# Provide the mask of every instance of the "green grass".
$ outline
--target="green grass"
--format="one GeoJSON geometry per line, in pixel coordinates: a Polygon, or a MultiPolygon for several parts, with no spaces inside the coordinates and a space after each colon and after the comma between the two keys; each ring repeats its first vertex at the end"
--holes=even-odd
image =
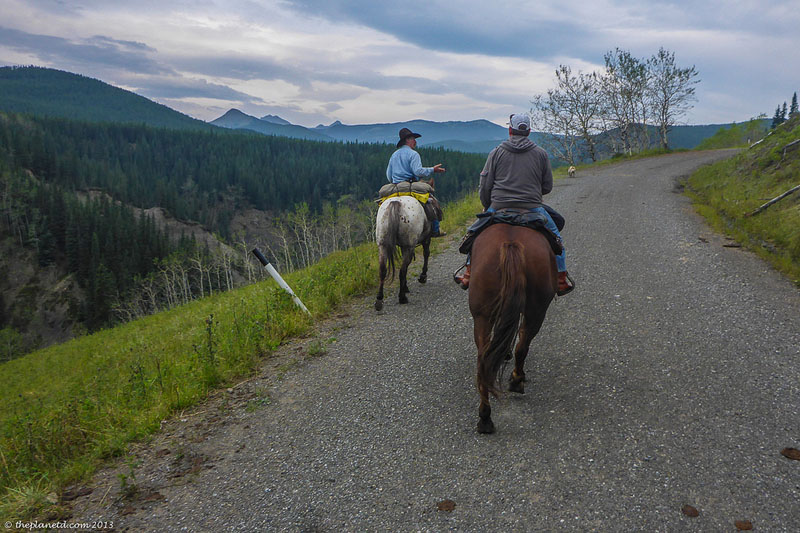
{"type": "Polygon", "coordinates": [[[746,147],[764,137],[767,133],[764,121],[761,119],[755,118],[745,123],[732,125],[728,128],[723,128],[719,130],[712,136],[703,140],[694,150],[704,150],[728,148],[742,147],[746,147]]]}
{"type": "Polygon", "coordinates": [[[783,157],[783,147],[789,143],[800,138],[800,116],[787,122],[777,129],[760,144],[729,159],[700,169],[689,178],[687,190],[697,209],[715,229],[727,234],[768,261],[800,286],[800,192],[785,198],[761,212],[752,216],[747,215],[769,200],[800,184],[800,150],[796,150],[783,157]]]}
{"type": "MultiPolygon", "coordinates": [[[[158,431],[162,420],[203,400],[215,388],[223,387],[255,372],[263,358],[283,342],[308,332],[314,323],[355,295],[366,294],[377,286],[377,251],[374,242],[329,255],[311,267],[284,277],[313,315],[313,320],[298,309],[290,298],[271,280],[217,295],[49,348],[0,364],[3,379],[0,400],[0,519],[60,515],[53,496],[67,485],[89,477],[107,459],[122,454],[130,442],[139,441],[158,431]]],[[[481,208],[476,194],[446,207],[443,228],[457,235],[481,208]]],[[[312,344],[313,355],[323,355],[325,343],[312,344]]],[[[434,250],[447,245],[437,239],[434,250]]]]}

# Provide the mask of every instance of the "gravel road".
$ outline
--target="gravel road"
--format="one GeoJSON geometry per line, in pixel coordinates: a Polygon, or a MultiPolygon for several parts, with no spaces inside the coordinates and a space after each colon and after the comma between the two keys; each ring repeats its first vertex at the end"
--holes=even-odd
{"type": "Polygon", "coordinates": [[[91,495],[76,499],[74,521],[113,520],[118,531],[504,531],[736,531],[735,521],[750,521],[755,531],[797,531],[800,524],[800,463],[781,456],[784,447],[800,448],[800,290],[752,254],[733,247],[703,224],[676,183],[700,165],[728,156],[731,152],[689,152],[630,162],[577,173],[578,177],[559,181],[547,201],[566,216],[567,264],[578,288],[553,304],[528,358],[526,395],[507,395],[492,404],[497,434],[476,434],[478,396],[474,386],[475,354],[467,296],[450,278],[463,259],[455,245],[432,259],[427,285],[411,281],[410,305],[397,305],[395,282],[382,315],[372,309],[373,297],[362,299],[320,327],[316,338],[294,342],[267,363],[261,376],[218,394],[206,405],[165,424],[164,434],[134,450],[136,496],[122,498],[117,475],[131,471],[125,463],[97,475],[91,495]],[[697,518],[682,513],[684,504],[699,510],[697,518]]]}

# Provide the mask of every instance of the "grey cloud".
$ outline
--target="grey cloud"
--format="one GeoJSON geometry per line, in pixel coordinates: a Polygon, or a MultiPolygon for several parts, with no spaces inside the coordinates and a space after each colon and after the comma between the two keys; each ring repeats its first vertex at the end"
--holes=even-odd
{"type": "Polygon", "coordinates": [[[51,13],[74,15],[80,11],[80,7],[63,0],[38,0],[38,7],[42,8],[51,13]]]}
{"type": "Polygon", "coordinates": [[[454,3],[451,9],[444,9],[429,2],[422,2],[417,5],[406,3],[384,3],[367,0],[352,1],[332,0],[288,0],[287,4],[300,13],[312,12],[329,20],[354,22],[394,36],[402,41],[428,49],[458,53],[472,53],[495,56],[529,58],[551,57],[577,50],[589,50],[596,43],[598,36],[595,31],[571,22],[562,22],[556,25],[552,20],[539,19],[513,18],[520,15],[519,11],[509,10],[506,17],[498,8],[493,19],[488,17],[479,20],[462,17],[463,13],[459,13],[459,3],[454,3]]]}
{"type": "MultiPolygon", "coordinates": [[[[269,58],[250,58],[234,54],[216,56],[197,56],[190,58],[176,58],[170,61],[178,70],[206,76],[217,76],[235,79],[252,80],[282,80],[295,85],[300,89],[298,97],[304,99],[333,102],[330,109],[323,107],[329,114],[343,107],[336,103],[354,99],[368,90],[385,90],[404,89],[424,94],[437,95],[449,93],[468,94],[487,101],[495,100],[509,102],[512,98],[506,91],[498,89],[491,84],[457,82],[445,80],[441,81],[412,76],[396,76],[375,72],[381,64],[381,54],[360,57],[352,63],[343,63],[333,67],[313,59],[301,65],[295,64],[289,67],[269,58]],[[323,87],[311,85],[314,80],[334,85],[333,87],[323,87]]],[[[285,114],[299,111],[299,108],[283,108],[279,111],[285,114]]],[[[245,101],[246,94],[230,99],[245,101]]],[[[178,93],[170,91],[169,98],[178,93]]],[[[528,95],[521,100],[526,104],[528,95]]]]}
{"type": "Polygon", "coordinates": [[[0,44],[15,50],[35,55],[45,62],[56,63],[66,68],[85,65],[111,67],[146,74],[164,74],[173,73],[172,69],[161,64],[149,56],[157,52],[146,45],[129,41],[120,41],[107,37],[97,36],[84,40],[73,41],[59,37],[29,33],[0,26],[0,44]]]}
{"type": "Polygon", "coordinates": [[[157,99],[206,98],[257,104],[263,104],[263,100],[259,98],[237,91],[225,85],[210,83],[205,80],[190,79],[179,77],[152,77],[144,79],[132,79],[125,83],[136,87],[137,91],[146,96],[157,99]]]}
{"type": "Polygon", "coordinates": [[[308,87],[310,82],[310,73],[303,71],[296,66],[286,67],[268,58],[249,57],[231,54],[211,57],[206,56],[176,57],[170,61],[177,69],[206,75],[243,80],[252,80],[256,79],[269,80],[280,79],[304,87],[308,87]]]}
{"type": "Polygon", "coordinates": [[[132,41],[122,40],[118,40],[108,37],[100,35],[96,35],[86,40],[90,43],[101,48],[115,48],[121,50],[137,53],[145,52],[156,53],[157,50],[143,43],[132,41]]]}
{"type": "Polygon", "coordinates": [[[520,2],[510,7],[496,6],[478,8],[458,2],[447,5],[431,0],[384,3],[371,0],[286,0],[286,4],[300,14],[311,13],[332,21],[356,23],[391,35],[403,41],[431,50],[544,60],[559,57],[581,58],[590,62],[602,61],[602,54],[617,47],[628,48],[631,42],[639,43],[633,54],[653,55],[661,45],[673,49],[683,44],[679,32],[687,30],[705,31],[716,30],[743,32],[754,37],[781,33],[795,35],[800,17],[796,0],[784,0],[769,3],[746,1],[732,3],[726,0],[711,0],[701,11],[693,0],[656,1],[643,4],[617,0],[609,0],[595,12],[582,1],[564,0],[555,11],[520,2]],[[677,34],[669,40],[664,41],[664,35],[677,34]]]}
{"type": "Polygon", "coordinates": [[[269,58],[255,58],[229,54],[218,56],[196,56],[189,58],[174,58],[171,63],[176,69],[204,75],[244,80],[282,80],[297,86],[306,94],[311,95],[315,89],[311,86],[313,81],[320,81],[333,84],[346,84],[373,90],[384,90],[400,88],[410,88],[425,93],[437,94],[457,89],[445,83],[420,77],[383,75],[373,70],[380,62],[378,58],[359,58],[351,63],[343,63],[333,68],[328,64],[312,60],[302,65],[285,66],[269,58]]]}

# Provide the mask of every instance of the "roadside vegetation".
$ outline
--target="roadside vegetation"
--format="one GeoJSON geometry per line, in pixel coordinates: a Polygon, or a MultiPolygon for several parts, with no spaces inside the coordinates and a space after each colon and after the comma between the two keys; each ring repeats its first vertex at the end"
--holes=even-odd
{"type": "Polygon", "coordinates": [[[696,150],[704,150],[730,148],[747,147],[761,139],[767,134],[767,122],[764,116],[760,116],[742,124],[734,124],[727,128],[723,128],[719,130],[712,136],[702,141],[696,148],[696,150]]]}
{"type": "Polygon", "coordinates": [[[800,286],[800,189],[760,210],[761,206],[800,185],[800,115],[796,115],[777,127],[762,141],[732,158],[698,170],[689,178],[687,189],[698,210],[714,228],[730,236],[769,262],[800,286]]]}
{"type": "MultiPolygon", "coordinates": [[[[36,516],[55,518],[68,515],[68,510],[59,506],[59,496],[65,487],[88,477],[105,460],[123,453],[127,445],[158,431],[162,420],[203,400],[213,389],[227,386],[251,374],[276,347],[290,339],[310,332],[314,321],[323,318],[347,299],[374,290],[377,279],[377,253],[373,242],[330,254],[315,264],[284,277],[314,316],[307,317],[273,281],[264,281],[194,301],[169,310],[41,350],[0,365],[4,380],[0,395],[0,518],[13,519],[36,516]]],[[[476,193],[447,206],[443,229],[457,234],[480,209],[476,193]]]]}

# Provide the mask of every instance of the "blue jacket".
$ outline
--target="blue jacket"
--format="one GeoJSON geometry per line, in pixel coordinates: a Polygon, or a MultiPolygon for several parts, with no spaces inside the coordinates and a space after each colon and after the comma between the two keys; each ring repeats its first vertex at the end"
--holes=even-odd
{"type": "Polygon", "coordinates": [[[421,163],[421,159],[419,154],[407,145],[405,145],[395,151],[390,158],[386,171],[387,181],[394,183],[398,183],[406,181],[417,181],[421,178],[430,176],[433,172],[433,167],[423,167],[421,163]]]}

